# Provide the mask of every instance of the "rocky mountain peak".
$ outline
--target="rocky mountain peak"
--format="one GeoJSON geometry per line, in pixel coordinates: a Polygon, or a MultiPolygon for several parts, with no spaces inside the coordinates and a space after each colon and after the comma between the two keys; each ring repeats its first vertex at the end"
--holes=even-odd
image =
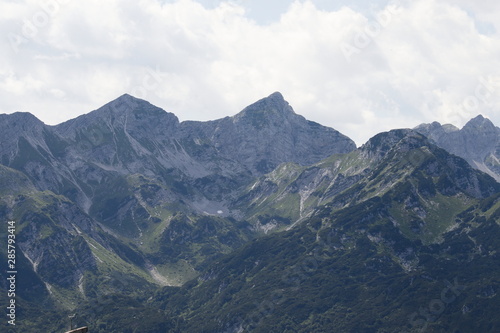
{"type": "Polygon", "coordinates": [[[120,118],[134,116],[139,119],[140,118],[163,117],[168,115],[174,121],[178,122],[177,118],[174,114],[166,112],[166,111],[144,100],[132,96],[128,94],[125,94],[106,104],[102,107],[95,111],[90,113],[97,116],[100,115],[111,115],[120,118]]]}
{"type": "Polygon", "coordinates": [[[453,125],[449,124],[441,125],[439,122],[435,121],[427,124],[422,124],[414,128],[414,130],[428,137],[428,138],[437,142],[441,140],[441,138],[449,133],[455,132],[460,130],[453,125]]]}
{"type": "Polygon", "coordinates": [[[29,130],[35,127],[41,127],[45,126],[43,122],[39,120],[36,116],[28,112],[16,112],[12,114],[4,114],[0,115],[0,124],[4,124],[8,123],[8,126],[12,128],[16,128],[17,131],[29,130]]]}
{"type": "MultiPolygon", "coordinates": [[[[269,172],[283,162],[293,162],[303,165],[315,163],[331,155],[338,153],[347,153],[357,148],[352,140],[335,130],[307,120],[303,116],[296,114],[292,108],[279,91],[252,104],[234,116],[211,122],[212,133],[205,131],[207,135],[221,154],[227,158],[234,159],[248,167],[253,174],[257,175],[269,172]]],[[[189,122],[186,126],[200,126],[189,122]]]]}
{"type": "Polygon", "coordinates": [[[125,94],[106,104],[100,108],[94,111],[63,123],[56,126],[56,130],[64,136],[74,137],[75,129],[94,127],[98,127],[103,130],[106,126],[109,130],[120,128],[127,128],[127,130],[148,131],[156,132],[159,130],[173,132],[179,123],[177,116],[151,104],[144,100],[132,96],[128,94],[125,94]]]}
{"type": "Polygon", "coordinates": [[[443,128],[444,132],[449,133],[457,131],[460,131],[458,130],[460,129],[455,126],[451,124],[446,124],[442,125],[442,130],[443,128]]]}
{"type": "Polygon", "coordinates": [[[293,111],[293,110],[280,92],[276,92],[266,97],[261,99],[245,108],[242,112],[250,112],[254,110],[266,109],[268,110],[273,109],[277,111],[287,112],[288,111],[293,111]]]}
{"type": "Polygon", "coordinates": [[[285,99],[281,93],[276,92],[252,104],[236,115],[233,118],[235,122],[251,123],[255,128],[261,128],[274,122],[272,121],[282,121],[285,119],[289,119],[296,115],[293,109],[285,99]]]}
{"type": "Polygon", "coordinates": [[[423,130],[436,130],[441,128],[442,127],[441,123],[435,121],[431,123],[422,124],[416,127],[423,130]]]}
{"type": "Polygon", "coordinates": [[[32,114],[27,112],[17,112],[12,114],[4,114],[0,115],[0,132],[2,135],[0,142],[0,150],[3,155],[8,155],[17,150],[18,150],[18,143],[19,138],[24,138],[24,140],[35,143],[41,146],[44,146],[41,138],[42,132],[50,128],[32,114]]]}
{"type": "Polygon", "coordinates": [[[478,115],[478,116],[474,118],[467,122],[465,126],[464,125],[463,130],[468,131],[472,130],[473,131],[479,131],[483,133],[494,132],[496,132],[496,128],[494,124],[488,119],[482,116],[483,115],[478,115]]]}
{"type": "Polygon", "coordinates": [[[380,133],[368,140],[368,142],[361,146],[360,149],[365,156],[375,158],[377,159],[382,157],[392,149],[398,143],[405,138],[409,136],[413,136],[422,139],[423,137],[416,132],[410,129],[396,129],[386,132],[380,133]]]}
{"type": "Polygon", "coordinates": [[[266,98],[264,98],[270,101],[274,101],[280,103],[286,102],[283,96],[280,92],[274,92],[266,98]]]}

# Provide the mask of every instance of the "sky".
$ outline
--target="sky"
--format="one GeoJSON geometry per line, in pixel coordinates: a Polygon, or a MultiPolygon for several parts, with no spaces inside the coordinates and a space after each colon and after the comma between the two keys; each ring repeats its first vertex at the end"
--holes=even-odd
{"type": "Polygon", "coordinates": [[[296,112],[310,120],[335,128],[361,145],[377,133],[396,128],[409,128],[434,121],[462,126],[470,119],[481,114],[500,126],[500,2],[491,0],[355,0],[351,1],[335,0],[133,0],[40,0],[0,0],[0,97],[0,113],[30,112],[47,124],[54,125],[94,110],[125,93],[144,99],[184,120],[212,120],[236,114],[248,105],[277,91],[281,92],[296,112]]]}

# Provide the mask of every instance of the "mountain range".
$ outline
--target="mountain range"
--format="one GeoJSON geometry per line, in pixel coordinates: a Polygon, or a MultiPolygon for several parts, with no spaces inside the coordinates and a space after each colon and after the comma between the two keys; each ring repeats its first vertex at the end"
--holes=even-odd
{"type": "MultiPolygon", "coordinates": [[[[475,327],[484,332],[498,331],[498,244],[500,208],[500,183],[499,147],[500,129],[481,115],[471,120],[461,129],[435,122],[410,129],[398,129],[378,134],[359,148],[346,135],[297,115],[279,92],[252,104],[234,116],[208,122],[180,121],[175,115],[129,95],[122,96],[99,109],[55,126],[48,126],[27,112],[0,116],[0,221],[16,221],[17,243],[19,326],[28,331],[42,327],[45,332],[59,332],[67,326],[67,314],[78,312],[77,320],[97,332],[394,332],[408,331],[465,332],[475,327]]],[[[3,269],[0,284],[1,293],[7,293],[7,280],[3,269]]],[[[1,252],[1,261],[7,262],[6,252],[1,252]]]]}

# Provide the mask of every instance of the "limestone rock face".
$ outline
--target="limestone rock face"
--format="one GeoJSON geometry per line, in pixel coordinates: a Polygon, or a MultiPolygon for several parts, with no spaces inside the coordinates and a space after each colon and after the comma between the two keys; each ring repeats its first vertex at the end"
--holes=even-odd
{"type": "Polygon", "coordinates": [[[355,142],[335,130],[307,120],[303,117],[296,114],[290,105],[286,102],[281,94],[277,92],[249,106],[235,116],[207,123],[191,122],[183,123],[184,135],[191,137],[195,140],[210,143],[223,158],[235,161],[247,167],[253,175],[260,175],[271,171],[280,164],[286,162],[292,162],[303,165],[315,163],[335,153],[346,153],[356,149],[355,142]]]}

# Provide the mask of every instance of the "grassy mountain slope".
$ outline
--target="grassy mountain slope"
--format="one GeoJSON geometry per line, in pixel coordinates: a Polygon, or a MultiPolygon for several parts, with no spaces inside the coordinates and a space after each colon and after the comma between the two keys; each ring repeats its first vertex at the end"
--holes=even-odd
{"type": "Polygon", "coordinates": [[[334,206],[339,209],[376,196],[381,196],[394,187],[406,182],[406,186],[421,189],[421,194],[412,201],[422,201],[418,206],[427,205],[431,214],[429,218],[445,215],[450,209],[454,211],[450,216],[471,203],[472,198],[480,198],[495,193],[496,181],[482,174],[476,172],[465,162],[430,143],[425,137],[410,130],[395,130],[386,133],[382,133],[369,140],[365,145],[350,153],[335,155],[309,167],[303,167],[293,164],[283,164],[271,173],[263,176],[249,186],[240,198],[236,201],[235,207],[247,211],[246,218],[250,221],[265,222],[274,221],[274,228],[284,227],[305,219],[313,214],[316,207],[333,202],[334,206]],[[442,195],[457,194],[452,200],[439,205],[442,195]],[[432,201],[426,200],[432,196],[432,201]]]}

